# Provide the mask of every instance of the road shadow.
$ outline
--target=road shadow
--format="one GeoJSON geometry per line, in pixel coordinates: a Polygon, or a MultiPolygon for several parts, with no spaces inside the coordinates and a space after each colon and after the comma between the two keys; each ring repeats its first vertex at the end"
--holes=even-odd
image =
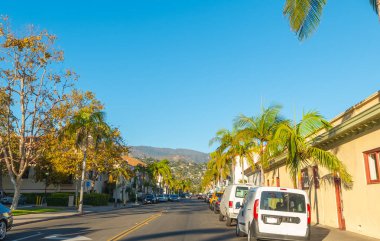
{"type": "Polygon", "coordinates": [[[13,234],[10,232],[7,237],[7,240],[19,240],[17,239],[30,241],[49,240],[70,240],[68,239],[77,240],[82,240],[80,239],[74,239],[79,236],[85,236],[97,230],[87,228],[83,228],[79,227],[77,228],[51,228],[41,231],[37,231],[32,229],[28,230],[23,231],[25,232],[19,233],[15,233],[13,234]]]}

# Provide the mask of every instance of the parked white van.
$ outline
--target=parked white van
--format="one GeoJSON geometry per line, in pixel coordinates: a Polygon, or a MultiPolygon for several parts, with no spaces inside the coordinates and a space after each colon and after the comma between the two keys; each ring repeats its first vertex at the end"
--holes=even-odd
{"type": "Polygon", "coordinates": [[[248,237],[248,241],[253,240],[260,239],[274,240],[272,239],[287,240],[310,240],[310,228],[311,216],[310,203],[306,193],[302,190],[276,187],[255,187],[249,191],[239,217],[237,229],[237,233],[242,232],[246,233],[248,237]]]}
{"type": "Polygon", "coordinates": [[[240,210],[240,207],[245,196],[249,189],[254,187],[253,185],[247,184],[234,184],[227,186],[227,187],[224,192],[223,196],[220,203],[220,207],[219,220],[224,221],[225,217],[227,221],[226,224],[227,226],[231,226],[232,221],[236,219],[240,210]]]}

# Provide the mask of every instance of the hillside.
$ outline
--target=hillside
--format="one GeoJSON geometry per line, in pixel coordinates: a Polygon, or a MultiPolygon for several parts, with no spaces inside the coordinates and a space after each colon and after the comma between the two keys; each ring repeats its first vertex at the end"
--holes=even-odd
{"type": "Polygon", "coordinates": [[[177,149],[165,148],[161,148],[146,146],[131,146],[131,155],[137,158],[143,159],[148,158],[152,158],[161,160],[166,159],[173,161],[177,161],[181,160],[186,161],[193,161],[197,163],[203,163],[208,161],[209,155],[206,153],[201,152],[188,149],[177,149]]]}

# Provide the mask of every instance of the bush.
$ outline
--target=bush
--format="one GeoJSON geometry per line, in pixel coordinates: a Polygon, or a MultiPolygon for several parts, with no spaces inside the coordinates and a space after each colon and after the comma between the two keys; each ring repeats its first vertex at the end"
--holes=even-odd
{"type": "Polygon", "coordinates": [[[85,205],[100,206],[104,206],[108,205],[109,197],[109,195],[107,194],[89,193],[91,194],[84,194],[84,203],[85,205]]]}
{"type": "Polygon", "coordinates": [[[51,197],[47,197],[46,202],[47,200],[47,206],[68,206],[69,198],[68,196],[64,197],[55,197],[49,196],[51,197]]]}

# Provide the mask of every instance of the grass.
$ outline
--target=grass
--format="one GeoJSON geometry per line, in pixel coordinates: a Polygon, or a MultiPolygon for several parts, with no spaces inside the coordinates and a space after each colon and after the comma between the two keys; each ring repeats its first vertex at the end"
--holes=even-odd
{"type": "Polygon", "coordinates": [[[43,213],[50,212],[58,212],[62,210],[61,208],[26,208],[28,209],[23,209],[13,210],[12,212],[14,216],[18,216],[22,215],[33,214],[43,213]]]}

